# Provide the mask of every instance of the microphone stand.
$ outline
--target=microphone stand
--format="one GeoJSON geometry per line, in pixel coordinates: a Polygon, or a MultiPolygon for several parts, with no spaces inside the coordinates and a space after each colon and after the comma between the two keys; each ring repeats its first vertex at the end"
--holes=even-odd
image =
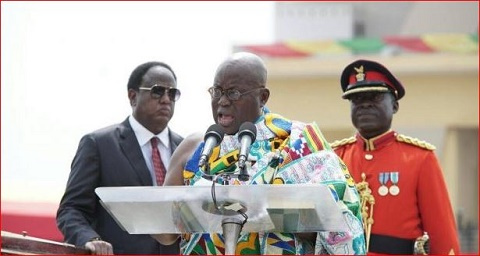
{"type": "Polygon", "coordinates": [[[245,163],[241,166],[239,166],[240,171],[239,169],[238,179],[241,181],[248,181],[250,177],[250,176],[247,171],[246,169],[246,165],[245,163]]]}
{"type": "Polygon", "coordinates": [[[212,199],[217,211],[224,216],[221,224],[222,226],[222,231],[224,239],[225,255],[235,255],[238,239],[241,231],[248,218],[248,217],[245,213],[238,211],[237,213],[243,216],[244,220],[239,219],[234,217],[235,215],[231,216],[231,212],[234,210],[221,209],[225,207],[218,207],[215,194],[215,183],[217,182],[218,178],[222,178],[222,185],[229,185],[232,178],[239,177],[242,173],[242,169],[240,174],[223,173],[219,175],[210,175],[210,166],[208,162],[204,164],[205,171],[202,177],[212,181],[212,199]],[[222,214],[225,210],[227,214],[222,214]],[[227,213],[230,212],[230,214],[227,213]]]}
{"type": "Polygon", "coordinates": [[[243,221],[242,221],[237,218],[225,217],[222,221],[222,228],[224,239],[225,251],[225,255],[235,255],[238,240],[240,232],[243,227],[243,221]]]}

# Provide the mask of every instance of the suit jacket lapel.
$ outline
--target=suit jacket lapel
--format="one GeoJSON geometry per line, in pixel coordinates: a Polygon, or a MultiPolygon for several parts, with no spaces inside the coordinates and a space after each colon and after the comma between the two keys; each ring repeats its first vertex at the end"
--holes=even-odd
{"type": "Polygon", "coordinates": [[[171,151],[172,155],[173,153],[179,144],[182,142],[183,138],[178,134],[174,132],[169,128],[169,134],[170,146],[171,151]]]}
{"type": "Polygon", "coordinates": [[[131,127],[127,118],[126,120],[122,122],[119,126],[119,138],[120,146],[125,156],[129,161],[132,167],[138,175],[141,181],[143,186],[152,186],[153,184],[152,179],[141,150],[136,137],[131,127]]]}
{"type": "Polygon", "coordinates": [[[178,145],[172,130],[169,129],[169,135],[170,147],[171,153],[172,155],[178,145]]]}

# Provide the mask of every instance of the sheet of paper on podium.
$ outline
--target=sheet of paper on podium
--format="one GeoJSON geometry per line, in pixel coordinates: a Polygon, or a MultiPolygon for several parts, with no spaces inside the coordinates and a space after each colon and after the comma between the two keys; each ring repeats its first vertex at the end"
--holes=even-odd
{"type": "Polygon", "coordinates": [[[242,232],[256,232],[260,231],[281,232],[345,231],[347,229],[341,211],[338,207],[329,188],[325,185],[313,184],[294,184],[290,185],[261,185],[227,186],[215,185],[216,206],[212,197],[212,186],[175,186],[153,187],[100,187],[95,190],[100,199],[102,204],[122,228],[131,234],[191,233],[222,233],[221,223],[224,218],[243,218],[237,211],[242,211],[248,216],[248,220],[243,227],[242,232]]]}

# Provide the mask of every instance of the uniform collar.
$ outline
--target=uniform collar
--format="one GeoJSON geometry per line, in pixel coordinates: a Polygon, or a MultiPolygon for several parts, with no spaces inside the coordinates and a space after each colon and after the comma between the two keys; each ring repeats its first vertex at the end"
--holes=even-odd
{"type": "Polygon", "coordinates": [[[391,130],[390,130],[387,132],[372,138],[368,139],[363,138],[359,133],[356,134],[357,142],[360,146],[362,146],[365,151],[372,151],[377,150],[383,147],[384,147],[395,140],[397,133],[391,130]]]}

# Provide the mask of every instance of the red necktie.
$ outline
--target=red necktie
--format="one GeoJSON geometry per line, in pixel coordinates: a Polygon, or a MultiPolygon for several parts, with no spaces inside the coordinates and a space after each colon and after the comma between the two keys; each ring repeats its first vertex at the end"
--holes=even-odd
{"type": "Polygon", "coordinates": [[[149,141],[151,141],[152,149],[152,154],[153,166],[156,178],[157,184],[159,186],[163,185],[165,177],[165,173],[166,173],[164,165],[161,159],[160,153],[157,146],[158,144],[158,140],[160,140],[156,137],[154,137],[149,141]]]}

